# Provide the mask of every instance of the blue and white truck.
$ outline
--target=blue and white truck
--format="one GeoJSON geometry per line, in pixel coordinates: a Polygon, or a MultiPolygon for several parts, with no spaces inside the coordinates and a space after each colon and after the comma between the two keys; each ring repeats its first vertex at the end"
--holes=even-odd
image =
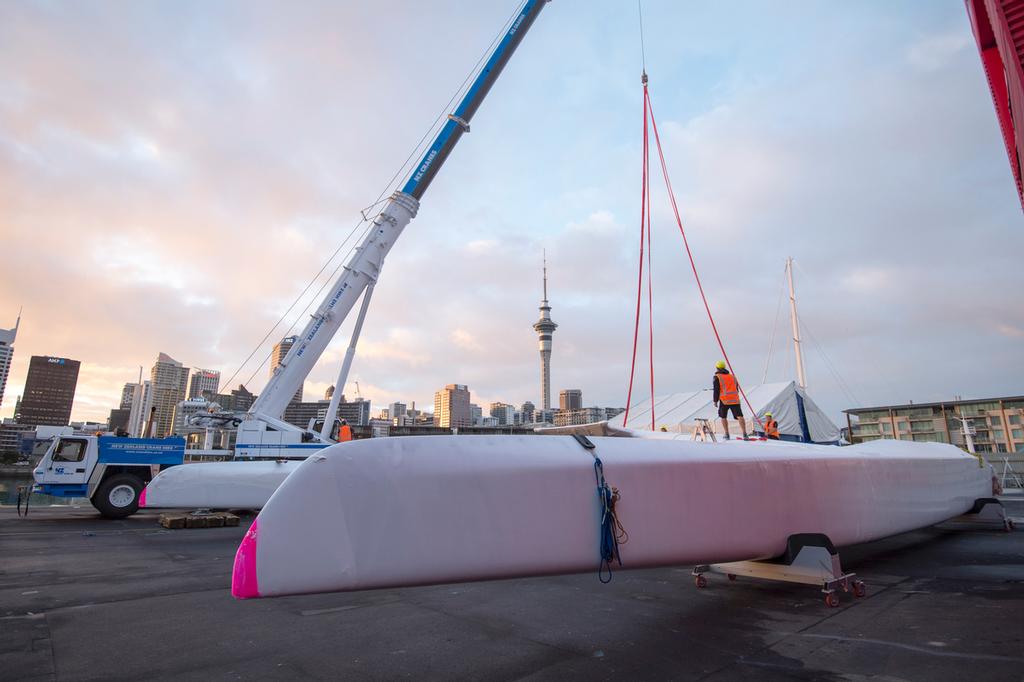
{"type": "Polygon", "coordinates": [[[98,435],[60,435],[55,438],[33,472],[34,481],[33,492],[60,497],[87,498],[105,518],[123,518],[135,513],[140,505],[140,498],[147,483],[163,469],[184,463],[185,443],[184,438],[145,439],[98,435]]]}

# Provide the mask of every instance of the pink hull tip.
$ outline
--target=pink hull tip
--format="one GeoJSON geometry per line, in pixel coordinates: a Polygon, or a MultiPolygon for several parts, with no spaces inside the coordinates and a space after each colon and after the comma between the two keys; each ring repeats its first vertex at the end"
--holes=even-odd
{"type": "Polygon", "coordinates": [[[231,592],[234,597],[238,599],[260,598],[256,566],[256,557],[258,530],[258,516],[243,538],[236,553],[233,569],[231,592]]]}
{"type": "Polygon", "coordinates": [[[144,487],[140,493],[139,502],[139,508],[146,508],[146,502],[147,488],[144,487]]]}

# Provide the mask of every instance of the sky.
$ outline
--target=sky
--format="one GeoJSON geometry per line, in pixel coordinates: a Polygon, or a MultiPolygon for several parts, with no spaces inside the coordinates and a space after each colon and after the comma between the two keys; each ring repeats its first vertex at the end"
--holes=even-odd
{"type": "MultiPolygon", "coordinates": [[[[161,351],[191,367],[215,369],[258,393],[270,371],[260,364],[275,340],[302,327],[319,279],[275,330],[284,313],[348,236],[517,7],[516,0],[481,2],[27,2],[0,2],[0,327],[10,327],[24,308],[0,417],[11,417],[32,355],[58,355],[83,362],[72,418],[104,420],[141,366],[146,376],[161,351]]],[[[847,407],[1024,393],[1022,270],[1024,221],[963,2],[687,2],[644,0],[644,48],[652,102],[682,217],[715,319],[741,384],[795,379],[786,302],[778,312],[786,257],[794,257],[809,393],[836,421],[847,407]]],[[[391,252],[375,292],[345,395],[359,393],[380,407],[397,400],[430,407],[434,391],[448,383],[468,384],[474,403],[541,401],[536,333],[543,250],[547,253],[554,334],[552,389],[582,388],[584,405],[624,406],[632,346],[639,238],[642,124],[641,54],[636,3],[624,0],[557,0],[547,5],[421,202],[419,214],[391,252]]],[[[654,366],[657,394],[705,387],[719,356],[658,172],[652,188],[654,366]]],[[[305,399],[318,399],[337,374],[348,341],[349,319],[306,381],[305,399]]],[[[637,382],[648,391],[647,356],[640,354],[637,382]]]]}

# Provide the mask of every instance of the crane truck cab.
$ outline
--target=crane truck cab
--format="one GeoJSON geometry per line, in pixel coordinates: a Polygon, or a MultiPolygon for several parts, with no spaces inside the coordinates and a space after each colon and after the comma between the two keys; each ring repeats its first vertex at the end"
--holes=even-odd
{"type": "Polygon", "coordinates": [[[161,469],[184,463],[185,443],[184,438],[146,439],[107,436],[61,435],[55,438],[33,472],[34,481],[33,492],[60,497],[87,497],[102,516],[109,518],[123,518],[135,513],[139,507],[144,487],[161,469]]]}

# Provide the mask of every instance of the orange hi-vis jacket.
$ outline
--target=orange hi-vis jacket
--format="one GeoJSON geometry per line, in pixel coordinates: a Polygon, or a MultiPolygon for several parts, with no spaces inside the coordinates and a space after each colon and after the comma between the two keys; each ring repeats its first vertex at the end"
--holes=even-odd
{"type": "Polygon", "coordinates": [[[347,425],[342,425],[339,429],[339,442],[345,442],[353,440],[353,434],[352,430],[350,426],[346,424],[347,425]]]}
{"type": "Polygon", "coordinates": [[[719,401],[723,404],[728,405],[738,405],[740,402],[738,384],[734,375],[730,373],[718,373],[716,375],[719,381],[720,389],[719,401]]]}
{"type": "Polygon", "coordinates": [[[765,421],[765,435],[768,437],[779,438],[778,422],[774,419],[769,419],[765,421]]]}

